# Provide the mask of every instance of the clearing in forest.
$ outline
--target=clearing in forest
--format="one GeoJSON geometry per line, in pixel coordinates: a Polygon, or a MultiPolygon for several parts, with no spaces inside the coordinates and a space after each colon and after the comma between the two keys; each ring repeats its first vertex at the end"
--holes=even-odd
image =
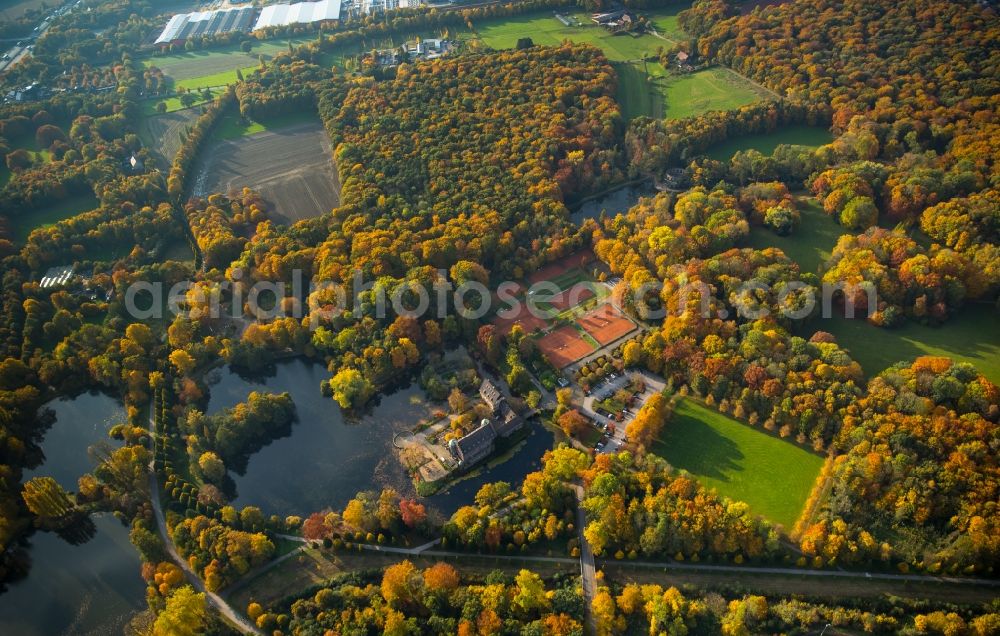
{"type": "Polygon", "coordinates": [[[803,337],[810,337],[814,331],[820,330],[832,333],[840,346],[848,351],[853,359],[859,362],[867,377],[873,377],[898,362],[912,363],[917,357],[928,355],[948,357],[958,362],[966,362],[974,365],[980,373],[996,384],[1000,384],[1000,329],[997,329],[998,317],[995,306],[991,303],[978,303],[965,307],[939,326],[927,326],[909,319],[898,327],[890,329],[875,326],[860,318],[851,320],[841,317],[814,320],[804,326],[803,337]]]}
{"type": "Polygon", "coordinates": [[[669,118],[683,118],[697,116],[709,111],[734,109],[758,101],[773,98],[768,92],[728,69],[719,67],[714,67],[683,75],[670,77],[664,80],[665,116],[669,118]]]}
{"type": "Polygon", "coordinates": [[[731,499],[746,502],[753,511],[790,531],[801,512],[823,464],[824,458],[792,443],[740,422],[688,398],[679,401],[672,417],[665,425],[659,438],[652,448],[652,452],[668,461],[673,467],[687,471],[707,488],[731,499]]]}
{"type": "Polygon", "coordinates": [[[774,98],[766,90],[728,69],[715,67],[680,75],[675,70],[667,71],[656,59],[643,62],[616,63],[615,67],[618,72],[619,82],[616,98],[621,106],[623,115],[627,119],[642,116],[677,119],[697,116],[712,110],[730,110],[761,100],[774,98]]]}
{"type": "Polygon", "coordinates": [[[812,196],[799,196],[796,201],[801,217],[800,226],[789,236],[779,236],[770,229],[760,225],[753,224],[745,246],[761,250],[771,247],[779,248],[790,258],[799,264],[802,273],[818,273],[821,267],[831,256],[832,251],[840,237],[850,232],[838,224],[834,217],[825,213],[819,201],[812,196]]]}
{"type": "Polygon", "coordinates": [[[796,145],[814,149],[832,142],[833,137],[827,128],[803,124],[782,126],[773,132],[747,135],[734,137],[710,147],[706,153],[710,158],[721,161],[728,161],[736,152],[754,149],[769,157],[779,145],[796,145]]]}
{"type": "Polygon", "coordinates": [[[43,205],[37,208],[9,218],[9,222],[13,229],[13,237],[15,242],[23,244],[34,229],[51,226],[65,219],[96,209],[100,204],[93,194],[83,194],[76,196],[71,196],[48,205],[43,205]]]}
{"type": "Polygon", "coordinates": [[[252,134],[241,134],[229,139],[225,122],[220,123],[215,143],[207,149],[201,161],[192,194],[196,196],[206,196],[216,192],[226,194],[247,187],[254,189],[272,206],[273,217],[280,222],[289,223],[327,213],[339,204],[339,181],[333,162],[329,138],[318,118],[304,123],[300,116],[293,125],[266,128],[252,134]]]}

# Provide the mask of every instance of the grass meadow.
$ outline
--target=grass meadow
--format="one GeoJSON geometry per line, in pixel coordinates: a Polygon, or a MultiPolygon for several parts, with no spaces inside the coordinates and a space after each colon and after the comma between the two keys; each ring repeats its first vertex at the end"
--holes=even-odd
{"type": "Polygon", "coordinates": [[[709,68],[683,75],[669,74],[657,60],[645,62],[625,62],[614,64],[619,73],[619,87],[616,95],[626,120],[642,115],[654,118],[683,118],[696,116],[712,110],[729,110],[771,97],[766,91],[735,73],[720,67],[709,68]]]}
{"type": "Polygon", "coordinates": [[[831,216],[826,214],[818,200],[809,196],[801,196],[796,199],[801,216],[801,223],[798,229],[789,236],[779,236],[768,228],[757,225],[751,226],[750,233],[745,246],[760,249],[771,247],[778,247],[790,258],[798,263],[802,272],[818,273],[825,261],[829,259],[839,237],[848,232],[831,216]]]}
{"type": "Polygon", "coordinates": [[[783,144],[804,146],[814,149],[833,141],[833,137],[827,129],[819,126],[799,125],[786,125],[771,133],[755,134],[732,138],[710,148],[706,154],[713,159],[721,161],[728,161],[736,152],[754,149],[765,155],[771,155],[778,146],[783,144]]]}
{"type": "Polygon", "coordinates": [[[1000,331],[997,327],[1000,319],[993,304],[978,304],[965,307],[939,327],[926,326],[910,320],[898,328],[886,329],[874,326],[861,319],[848,320],[842,317],[815,320],[808,324],[809,335],[816,330],[828,331],[836,337],[838,343],[849,351],[853,359],[859,362],[869,379],[897,362],[912,362],[916,357],[928,355],[948,357],[956,361],[971,363],[992,382],[1000,385],[1000,331]]]}
{"type": "Polygon", "coordinates": [[[730,70],[719,67],[713,67],[685,75],[671,77],[659,81],[663,83],[662,91],[665,102],[664,115],[669,118],[683,118],[696,116],[709,111],[734,109],[757,101],[772,98],[767,92],[730,70]]]}
{"type": "Polygon", "coordinates": [[[297,112],[271,118],[264,122],[250,121],[244,120],[234,111],[223,116],[214,131],[212,137],[216,140],[230,140],[271,130],[279,129],[297,124],[316,121],[316,115],[312,113],[297,112]]]}
{"type": "Polygon", "coordinates": [[[789,532],[802,511],[824,461],[822,457],[759,429],[748,426],[688,398],[679,400],[672,418],[666,423],[659,439],[652,448],[652,452],[668,461],[675,468],[687,471],[707,488],[731,499],[747,502],[753,512],[782,525],[789,532]]]}
{"type": "Polygon", "coordinates": [[[662,38],[649,34],[636,36],[628,34],[613,35],[591,22],[590,16],[582,12],[573,12],[569,15],[582,26],[566,26],[554,17],[551,11],[479,21],[473,24],[479,38],[486,44],[495,49],[514,49],[518,39],[529,36],[535,45],[556,46],[565,40],[592,45],[602,49],[610,61],[636,60],[655,55],[658,48],[671,46],[677,39],[685,37],[677,25],[676,17],[679,9],[641,12],[649,16],[662,38]]]}
{"type": "Polygon", "coordinates": [[[235,45],[204,51],[186,51],[162,55],[154,55],[142,61],[146,67],[156,66],[167,76],[173,79],[177,86],[200,86],[204,87],[224,84],[229,82],[223,81],[217,84],[207,82],[231,77],[234,82],[236,69],[254,69],[259,65],[261,55],[266,60],[283,51],[287,51],[290,43],[293,47],[311,40],[312,36],[299,38],[268,40],[255,43],[250,52],[245,52],[235,45]]]}
{"type": "Polygon", "coordinates": [[[84,212],[95,209],[99,206],[99,202],[91,193],[67,198],[53,204],[47,205],[10,219],[13,230],[14,240],[18,243],[25,243],[32,230],[38,228],[51,226],[60,221],[84,212]]]}

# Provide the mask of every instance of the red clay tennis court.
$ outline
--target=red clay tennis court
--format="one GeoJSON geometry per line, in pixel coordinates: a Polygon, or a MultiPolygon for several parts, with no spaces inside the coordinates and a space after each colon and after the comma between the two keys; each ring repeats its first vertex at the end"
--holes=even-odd
{"type": "Polygon", "coordinates": [[[506,314],[514,314],[515,310],[509,310],[503,314],[507,317],[496,316],[492,322],[503,336],[509,334],[515,324],[519,324],[525,332],[529,334],[538,329],[544,329],[548,324],[546,320],[531,313],[526,305],[522,303],[520,306],[520,313],[515,317],[506,314]]]}
{"type": "Polygon", "coordinates": [[[593,311],[578,319],[577,323],[589,334],[602,345],[612,342],[634,330],[637,326],[609,303],[605,303],[593,311]]]}
{"type": "Polygon", "coordinates": [[[553,308],[560,312],[564,311],[595,296],[595,294],[590,285],[584,282],[578,282],[569,289],[555,295],[549,303],[553,308]]]}
{"type": "Polygon", "coordinates": [[[553,366],[560,369],[585,356],[595,349],[586,341],[582,337],[574,327],[567,325],[552,331],[538,340],[539,348],[553,366]]]}
{"type": "Polygon", "coordinates": [[[550,280],[559,276],[573,269],[580,268],[585,266],[597,258],[592,251],[588,249],[577,252],[546,265],[528,277],[529,284],[533,284],[541,281],[550,280]]]}

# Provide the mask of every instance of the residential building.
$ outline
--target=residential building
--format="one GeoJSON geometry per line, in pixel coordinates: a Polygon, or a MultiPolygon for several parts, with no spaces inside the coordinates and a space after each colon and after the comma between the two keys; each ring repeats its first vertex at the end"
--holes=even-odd
{"type": "Polygon", "coordinates": [[[498,387],[488,379],[484,379],[480,386],[479,393],[481,398],[490,408],[495,413],[504,400],[504,397],[498,387]]]}
{"type": "Polygon", "coordinates": [[[458,440],[453,440],[448,446],[457,459],[461,468],[467,468],[486,458],[494,451],[496,434],[489,419],[484,419],[477,428],[458,440]]]}

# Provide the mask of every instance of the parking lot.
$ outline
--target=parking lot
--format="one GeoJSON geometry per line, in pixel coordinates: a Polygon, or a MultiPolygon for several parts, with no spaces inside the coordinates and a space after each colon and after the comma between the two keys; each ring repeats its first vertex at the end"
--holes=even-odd
{"type": "Polygon", "coordinates": [[[610,377],[597,385],[590,394],[583,398],[582,412],[594,422],[597,427],[606,432],[595,449],[598,453],[615,453],[627,442],[625,434],[626,426],[650,396],[663,390],[666,384],[663,380],[645,371],[631,371],[610,377]],[[624,387],[632,376],[641,376],[645,384],[645,389],[637,395],[633,403],[621,414],[602,413],[596,403],[605,399],[624,387]],[[621,421],[611,417],[608,415],[621,415],[621,421]],[[609,435],[608,430],[613,431],[609,435]]]}

